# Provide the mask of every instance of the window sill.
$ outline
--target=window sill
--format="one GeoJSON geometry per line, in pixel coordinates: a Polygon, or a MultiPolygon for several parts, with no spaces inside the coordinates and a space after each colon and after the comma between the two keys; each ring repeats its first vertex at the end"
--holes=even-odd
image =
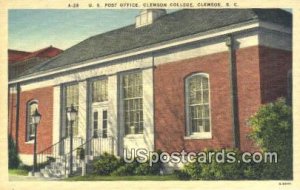
{"type": "Polygon", "coordinates": [[[29,140],[31,141],[26,141],[25,144],[34,144],[34,140],[29,140]]]}
{"type": "Polygon", "coordinates": [[[196,139],[194,140],[201,139],[212,139],[212,137],[211,133],[207,133],[209,134],[194,134],[189,136],[185,136],[184,139],[187,140],[191,140],[196,139]]]}
{"type": "Polygon", "coordinates": [[[125,135],[124,138],[129,139],[142,139],[144,135],[142,134],[128,134],[130,135],[125,135]]]}

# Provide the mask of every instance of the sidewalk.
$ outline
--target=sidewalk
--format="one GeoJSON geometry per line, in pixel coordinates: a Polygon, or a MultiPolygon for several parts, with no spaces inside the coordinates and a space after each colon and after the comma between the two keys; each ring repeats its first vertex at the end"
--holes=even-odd
{"type": "Polygon", "coordinates": [[[9,175],[9,181],[59,181],[59,179],[52,179],[48,178],[36,177],[25,176],[17,175],[9,175]]]}

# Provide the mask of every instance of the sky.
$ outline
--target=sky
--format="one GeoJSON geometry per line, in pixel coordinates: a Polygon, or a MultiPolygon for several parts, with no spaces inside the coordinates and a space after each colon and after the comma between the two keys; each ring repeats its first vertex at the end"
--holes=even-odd
{"type": "MultiPolygon", "coordinates": [[[[139,14],[139,10],[135,9],[120,10],[108,10],[90,9],[86,10],[80,9],[65,10],[61,9],[60,10],[46,9],[42,10],[36,9],[11,9],[8,16],[9,22],[8,47],[11,49],[27,51],[35,51],[47,47],[51,45],[64,50],[72,46],[89,37],[135,23],[135,17],[139,14]]],[[[169,13],[177,10],[168,10],[169,13]]]]}
{"type": "Polygon", "coordinates": [[[132,24],[135,22],[135,18],[140,11],[135,9],[125,10],[99,10],[95,9],[91,10],[37,10],[22,10],[9,10],[9,32],[8,37],[9,49],[28,51],[33,51],[47,47],[51,45],[64,50],[89,37],[98,34],[132,24]]]}

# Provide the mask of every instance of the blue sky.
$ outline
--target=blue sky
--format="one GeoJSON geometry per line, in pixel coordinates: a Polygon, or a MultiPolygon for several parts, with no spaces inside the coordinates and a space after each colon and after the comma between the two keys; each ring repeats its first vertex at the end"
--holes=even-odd
{"type": "Polygon", "coordinates": [[[33,51],[52,45],[61,49],[65,49],[89,37],[98,34],[131,24],[135,23],[135,17],[140,11],[135,9],[127,10],[99,10],[95,9],[91,10],[26,10],[9,10],[9,49],[12,49],[28,51],[33,51]]]}
{"type": "MultiPolygon", "coordinates": [[[[10,49],[29,51],[33,51],[50,46],[51,45],[61,49],[66,49],[91,36],[132,24],[135,22],[135,18],[140,11],[136,9],[118,10],[106,10],[92,9],[82,10],[84,9],[73,10],[37,9],[23,9],[21,10],[13,9],[9,11],[9,41],[8,45],[10,49]]],[[[173,10],[168,10],[168,12],[175,11],[173,10]]]]}

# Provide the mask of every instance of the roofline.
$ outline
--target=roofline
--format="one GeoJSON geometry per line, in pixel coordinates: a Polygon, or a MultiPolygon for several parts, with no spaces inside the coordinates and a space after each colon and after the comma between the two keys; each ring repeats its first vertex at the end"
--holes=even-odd
{"type": "Polygon", "coordinates": [[[113,54],[106,56],[88,60],[71,64],[63,67],[58,67],[50,70],[44,71],[39,72],[41,73],[36,74],[24,75],[26,76],[8,82],[8,84],[13,84],[21,82],[29,81],[35,79],[49,76],[62,73],[69,71],[80,69],[106,62],[118,60],[124,58],[135,56],[152,52],[164,49],[186,44],[197,41],[229,34],[251,29],[259,28],[260,27],[283,32],[287,33],[291,33],[291,29],[280,25],[262,21],[256,20],[252,20],[245,22],[236,24],[220,28],[198,33],[190,36],[186,36],[174,39],[159,43],[144,47],[121,52],[122,53],[113,54]],[[232,28],[237,27],[239,28],[232,28]]]}

